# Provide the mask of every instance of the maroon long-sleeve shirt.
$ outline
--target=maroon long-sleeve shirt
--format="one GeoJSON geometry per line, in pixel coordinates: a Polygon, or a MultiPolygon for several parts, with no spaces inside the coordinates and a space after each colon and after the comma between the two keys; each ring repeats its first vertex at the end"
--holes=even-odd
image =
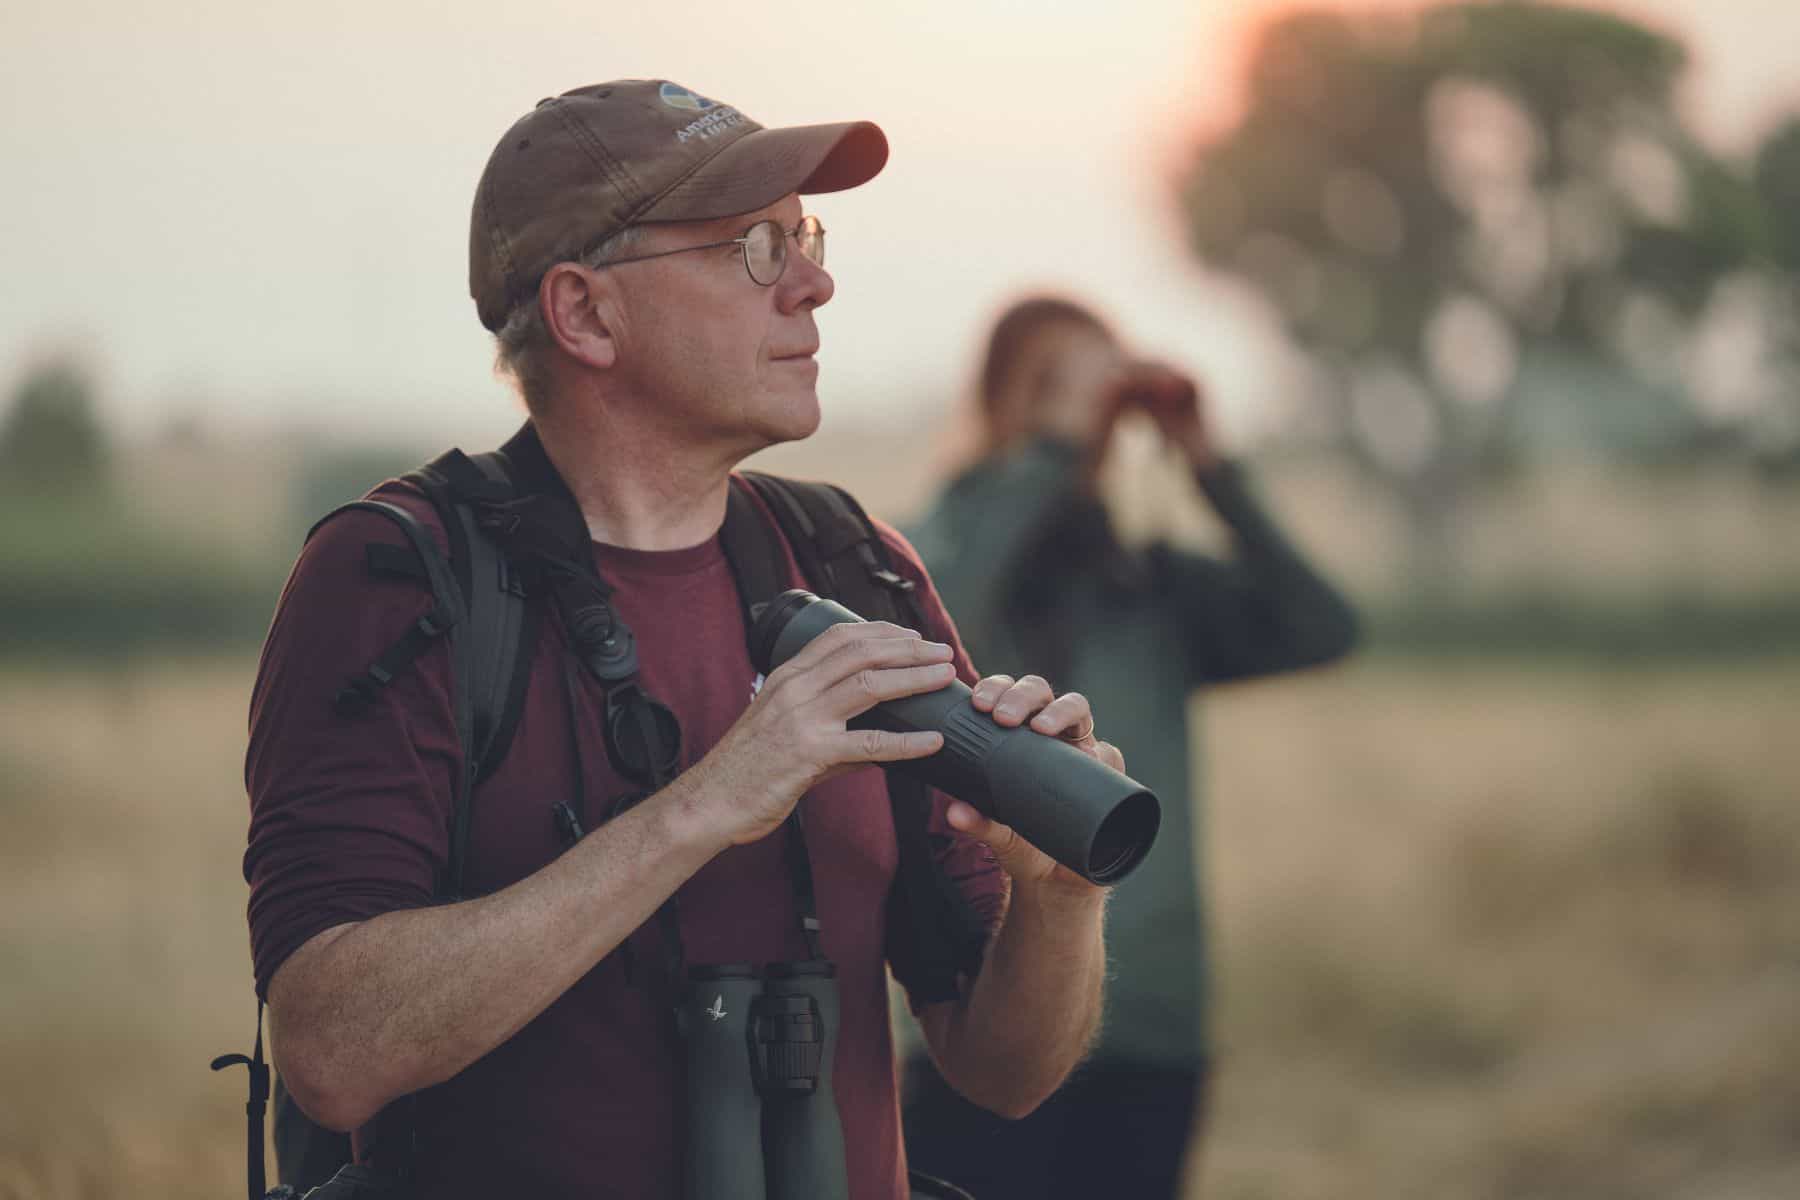
{"type": "MultiPolygon", "coordinates": [[[[329,522],[306,546],[281,597],[253,692],[246,774],[252,814],[244,871],[251,886],[249,921],[259,994],[295,948],[329,927],[430,904],[447,859],[453,777],[461,769],[446,645],[436,643],[356,717],[336,715],[330,700],[431,605],[422,584],[370,575],[365,547],[374,541],[403,545],[401,531],[376,513],[351,512],[329,522]]],[[[673,1029],[655,921],[633,933],[631,979],[615,950],[507,1042],[417,1100],[419,1196],[676,1198],[682,1138],[682,1047],[673,1029]]],[[[833,1074],[855,1200],[893,1200],[906,1194],[885,979],[885,919],[897,856],[884,776],[872,767],[825,782],[801,800],[827,956],[837,963],[842,1015],[833,1074]]],[[[703,756],[750,703],[753,678],[738,595],[718,537],[691,548],[660,553],[593,545],[594,566],[615,589],[613,604],[638,637],[642,685],[679,716],[684,768],[703,756]]],[[[601,826],[613,799],[633,788],[613,771],[598,730],[604,695],[586,671],[578,672],[574,727],[586,731],[577,756],[562,673],[567,651],[558,621],[543,620],[517,735],[504,762],[474,796],[464,891],[473,896],[504,888],[548,864],[565,848],[551,806],[574,800],[576,762],[584,774],[584,827],[601,826]]],[[[681,932],[688,963],[759,962],[806,958],[780,834],[718,855],[678,890],[681,932]]],[[[991,928],[1001,909],[1004,879],[986,848],[947,829],[940,795],[932,819],[943,866],[991,928]]],[[[902,572],[917,581],[930,636],[956,644],[959,673],[972,683],[975,672],[910,545],[885,525],[880,530],[902,572]]],[[[445,543],[431,505],[402,485],[388,484],[377,495],[411,510],[445,543]]]]}

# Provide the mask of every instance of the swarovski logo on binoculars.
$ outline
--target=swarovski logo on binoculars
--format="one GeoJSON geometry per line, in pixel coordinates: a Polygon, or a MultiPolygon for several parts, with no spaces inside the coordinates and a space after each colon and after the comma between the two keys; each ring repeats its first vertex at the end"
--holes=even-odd
{"type": "Polygon", "coordinates": [[[842,1130],[831,1083],[839,1010],[834,965],[825,959],[781,963],[698,965],[689,968],[687,995],[676,1016],[685,1041],[687,1153],[684,1157],[684,1196],[689,1200],[843,1200],[848,1195],[842,1130]]]}

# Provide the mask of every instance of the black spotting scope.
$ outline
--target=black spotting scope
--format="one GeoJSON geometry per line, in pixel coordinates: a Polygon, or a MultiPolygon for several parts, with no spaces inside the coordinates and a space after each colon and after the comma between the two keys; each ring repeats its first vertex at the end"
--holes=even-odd
{"type": "MultiPolygon", "coordinates": [[[[877,728],[895,732],[938,731],[945,739],[940,751],[928,757],[883,765],[888,769],[910,774],[972,805],[986,816],[1007,825],[1062,864],[1098,885],[1116,884],[1134,869],[1151,849],[1160,823],[1160,805],[1153,792],[1061,739],[1036,733],[1025,726],[1005,728],[970,704],[971,688],[957,679],[938,691],[883,702],[849,723],[852,728],[877,728]]],[[[831,625],[864,620],[843,606],[799,588],[783,592],[758,615],[750,639],[754,666],[769,675],[831,625]]]]}

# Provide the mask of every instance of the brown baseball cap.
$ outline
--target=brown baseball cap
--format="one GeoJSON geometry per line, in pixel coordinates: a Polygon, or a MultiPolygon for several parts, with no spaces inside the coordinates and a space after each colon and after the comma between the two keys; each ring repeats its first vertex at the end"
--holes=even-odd
{"type": "Polygon", "coordinates": [[[470,291],[484,327],[498,331],[511,307],[532,293],[549,266],[640,222],[714,219],[760,209],[791,193],[822,193],[852,188],[880,172],[889,154],[885,134],[871,122],[854,122],[768,129],[733,108],[665,80],[618,80],[579,88],[541,102],[508,130],[489,157],[475,194],[470,235],[470,291]]]}

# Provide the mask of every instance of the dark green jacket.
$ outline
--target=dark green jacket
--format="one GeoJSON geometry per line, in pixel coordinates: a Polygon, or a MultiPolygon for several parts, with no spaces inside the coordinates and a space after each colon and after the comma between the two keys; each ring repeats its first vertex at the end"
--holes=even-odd
{"type": "Polygon", "coordinates": [[[1100,503],[1080,494],[1075,448],[1044,440],[968,471],[950,484],[910,534],[981,673],[1043,674],[1058,691],[1078,691],[1090,698],[1101,736],[1121,748],[1131,774],[1159,794],[1164,818],[1154,851],[1111,898],[1107,924],[1109,963],[1105,1022],[1096,1055],[1178,1066],[1198,1063],[1205,1054],[1206,933],[1196,864],[1200,859],[1198,795],[1192,781],[1187,699],[1195,688],[1323,663],[1346,654],[1355,639],[1355,615],[1340,594],[1308,567],[1249,494],[1238,467],[1227,463],[1197,475],[1197,484],[1235,536],[1236,556],[1224,561],[1159,545],[1131,553],[1119,546],[1100,503]]]}

